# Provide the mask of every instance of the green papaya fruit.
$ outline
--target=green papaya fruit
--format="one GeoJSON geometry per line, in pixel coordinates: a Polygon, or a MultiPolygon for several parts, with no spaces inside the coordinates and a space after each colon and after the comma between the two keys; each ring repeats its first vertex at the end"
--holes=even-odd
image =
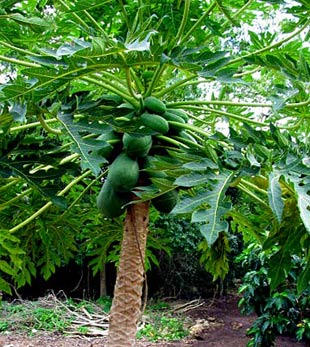
{"type": "Polygon", "coordinates": [[[101,135],[96,139],[98,140],[107,142],[104,144],[102,148],[99,152],[99,154],[108,160],[111,159],[112,155],[114,151],[118,146],[117,146],[121,141],[119,134],[118,134],[111,128],[109,128],[101,135]]]}
{"type": "Polygon", "coordinates": [[[182,118],[186,122],[188,122],[189,118],[187,114],[187,113],[180,109],[178,109],[168,108],[168,112],[176,115],[182,118]]]}
{"type": "Polygon", "coordinates": [[[113,162],[109,167],[108,178],[113,188],[117,192],[130,192],[136,185],[138,181],[139,177],[139,166],[137,161],[129,157],[126,153],[122,152],[117,156],[113,162]]]}
{"type": "Polygon", "coordinates": [[[153,199],[152,198],[152,203],[155,208],[160,212],[165,213],[170,213],[175,206],[177,202],[178,195],[178,191],[175,189],[170,191],[169,191],[153,199]]]}
{"type": "Polygon", "coordinates": [[[153,112],[160,115],[166,112],[167,110],[166,105],[160,100],[153,96],[149,96],[144,99],[144,105],[145,107],[148,111],[153,112]]]}
{"type": "Polygon", "coordinates": [[[135,158],[141,157],[145,157],[148,153],[150,150],[152,146],[152,137],[149,135],[145,135],[143,136],[126,133],[124,133],[122,141],[123,141],[124,148],[128,156],[135,158]]]}
{"type": "Polygon", "coordinates": [[[172,121],[185,124],[185,120],[181,117],[180,116],[173,113],[169,111],[168,111],[163,114],[162,113],[162,117],[163,117],[168,121],[172,121]]]}
{"type": "Polygon", "coordinates": [[[125,211],[124,205],[130,201],[130,194],[124,194],[118,193],[113,189],[113,185],[111,183],[108,178],[104,183],[97,198],[97,205],[98,209],[105,217],[110,218],[115,218],[121,216],[125,211]]]}
{"type": "Polygon", "coordinates": [[[147,112],[144,112],[140,117],[142,124],[149,128],[150,129],[161,134],[166,134],[169,130],[169,124],[167,120],[161,116],[156,114],[151,114],[147,112]]]}

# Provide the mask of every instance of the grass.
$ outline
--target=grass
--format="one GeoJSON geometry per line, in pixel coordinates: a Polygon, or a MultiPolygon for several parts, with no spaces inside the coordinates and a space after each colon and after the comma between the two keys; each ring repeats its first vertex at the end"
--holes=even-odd
{"type": "MultiPolygon", "coordinates": [[[[0,333],[5,333],[23,332],[28,335],[32,336],[44,332],[57,332],[65,335],[88,336],[106,336],[108,331],[108,315],[111,305],[111,298],[102,298],[97,301],[77,300],[62,298],[60,299],[53,294],[35,301],[28,301],[0,302],[0,333]]],[[[147,306],[137,333],[137,339],[145,338],[150,341],[167,340],[180,340],[189,334],[183,317],[179,314],[173,314],[170,305],[165,302],[153,302],[147,306]]]]}
{"type": "Polygon", "coordinates": [[[174,341],[179,340],[189,335],[189,331],[185,327],[184,320],[180,318],[176,317],[162,316],[161,314],[157,314],[152,317],[152,321],[143,326],[138,330],[137,337],[138,339],[145,338],[150,341],[154,342],[160,340],[174,341]]]}
{"type": "Polygon", "coordinates": [[[55,307],[45,307],[42,301],[38,302],[26,302],[11,303],[3,302],[0,317],[0,332],[9,331],[23,331],[30,335],[38,331],[60,332],[63,333],[70,324],[71,320],[65,313],[63,308],[54,306],[55,307]]]}
{"type": "Polygon", "coordinates": [[[11,302],[2,301],[1,305],[0,318],[0,332],[23,332],[29,335],[33,335],[44,331],[51,332],[56,332],[64,334],[77,335],[106,335],[108,324],[108,317],[106,312],[107,298],[104,304],[83,300],[75,301],[71,299],[59,299],[54,295],[48,295],[47,297],[41,298],[35,301],[20,300],[11,302]]]}
{"type": "Polygon", "coordinates": [[[159,340],[172,341],[180,340],[185,337],[189,335],[189,331],[186,327],[186,323],[184,318],[181,314],[177,315],[173,314],[170,305],[166,302],[158,302],[148,305],[144,316],[144,320],[140,326],[137,333],[137,339],[145,338],[150,341],[154,342],[159,340]]]}

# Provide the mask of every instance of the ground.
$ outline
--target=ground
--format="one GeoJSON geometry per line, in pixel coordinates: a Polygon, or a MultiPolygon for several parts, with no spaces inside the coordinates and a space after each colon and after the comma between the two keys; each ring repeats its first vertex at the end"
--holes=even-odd
{"type": "MultiPolygon", "coordinates": [[[[189,318],[192,323],[191,330],[191,336],[176,342],[158,342],[138,341],[136,347],[172,347],[182,347],[245,347],[248,341],[246,335],[246,331],[250,326],[254,317],[241,316],[237,306],[238,298],[234,296],[229,296],[223,299],[201,302],[199,306],[189,310],[185,313],[189,318]]],[[[29,337],[16,332],[4,335],[0,335],[0,347],[105,347],[105,337],[96,338],[63,336],[59,334],[45,333],[29,337]]],[[[277,339],[275,347],[306,347],[307,345],[302,343],[298,343],[294,340],[288,337],[282,337],[277,339]]]]}

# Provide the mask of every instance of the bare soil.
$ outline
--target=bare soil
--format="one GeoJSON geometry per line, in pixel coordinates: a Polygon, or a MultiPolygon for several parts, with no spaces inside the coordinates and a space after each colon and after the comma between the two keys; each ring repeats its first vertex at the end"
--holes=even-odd
{"type": "MultiPolygon", "coordinates": [[[[202,305],[185,313],[193,323],[191,327],[191,336],[180,341],[170,342],[160,341],[155,343],[143,340],[139,340],[136,345],[138,347],[166,347],[170,346],[181,347],[245,347],[249,340],[246,336],[246,332],[255,318],[254,316],[241,316],[237,306],[238,298],[235,296],[230,296],[223,299],[218,299],[210,305],[210,302],[206,302],[202,305]]],[[[64,336],[57,334],[45,333],[31,337],[16,332],[14,333],[0,335],[0,347],[105,347],[106,338],[102,337],[98,338],[94,337],[76,337],[64,336]]],[[[276,342],[276,347],[307,347],[306,343],[299,343],[289,337],[279,337],[276,342]]]]}

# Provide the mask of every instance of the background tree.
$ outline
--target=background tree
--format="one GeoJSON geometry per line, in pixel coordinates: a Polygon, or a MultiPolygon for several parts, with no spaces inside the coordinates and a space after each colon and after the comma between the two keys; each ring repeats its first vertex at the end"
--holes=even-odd
{"type": "MultiPolygon", "coordinates": [[[[270,266],[271,285],[274,289],[282,280],[290,265],[286,260],[291,253],[308,247],[309,217],[309,168],[307,138],[309,96],[309,53],[305,45],[309,23],[309,4],[302,0],[292,6],[285,1],[197,1],[119,2],[75,1],[52,1],[2,2],[1,51],[0,57],[7,80],[1,89],[0,99],[2,104],[1,122],[2,134],[0,169],[5,197],[2,207],[13,209],[17,201],[35,202],[38,194],[48,201],[38,210],[21,209],[19,214],[5,214],[8,224],[3,225],[1,231],[3,260],[0,269],[5,273],[16,278],[24,271],[34,275],[36,260],[26,263],[20,235],[34,222],[47,246],[43,253],[49,255],[52,249],[55,266],[59,265],[61,257],[55,257],[66,249],[70,241],[62,247],[56,242],[50,247],[51,233],[56,236],[61,228],[57,227],[47,233],[45,212],[50,208],[66,209],[65,195],[72,187],[90,180],[81,193],[83,197],[96,182],[96,177],[107,177],[99,206],[109,218],[121,216],[123,204],[127,207],[119,272],[111,315],[109,346],[133,345],[144,273],[144,254],[150,201],[169,212],[175,201],[175,192],[180,190],[180,199],[172,212],[178,214],[190,214],[192,223],[197,224],[209,247],[224,251],[228,231],[228,215],[245,231],[248,221],[235,210],[226,190],[233,187],[241,190],[262,206],[269,218],[265,230],[268,236],[266,247],[273,241],[279,243],[279,250],[270,266]],[[121,152],[135,162],[126,161],[126,169],[136,170],[136,182],[119,186],[120,176],[115,180],[115,162],[121,152]],[[246,29],[265,16],[277,18],[279,13],[290,15],[277,24],[277,35],[265,28],[256,32],[246,29]],[[142,155],[131,151],[122,134],[130,134],[136,139],[151,139],[151,148],[142,155]],[[103,204],[106,199],[113,201],[113,209],[103,204]],[[153,158],[149,161],[139,157],[147,154],[153,158]],[[167,207],[167,196],[171,197],[171,205],[167,207]],[[224,133],[218,131],[220,125],[225,127],[224,133]],[[126,291],[132,294],[130,303],[126,291]],[[108,195],[114,188],[116,195],[108,195]],[[165,172],[158,178],[157,172],[165,172]],[[247,31],[248,37],[240,34],[247,31]],[[301,223],[305,228],[297,229],[301,223]]],[[[213,269],[215,277],[225,272],[225,251],[222,258],[217,258],[220,266],[213,269]]],[[[308,265],[299,277],[299,287],[303,288],[309,282],[308,265]]],[[[11,291],[3,279],[1,285],[4,290],[11,291]]],[[[69,206],[75,205],[81,199],[77,198],[69,206]]],[[[50,256],[42,261],[48,265],[50,256]]]]}

